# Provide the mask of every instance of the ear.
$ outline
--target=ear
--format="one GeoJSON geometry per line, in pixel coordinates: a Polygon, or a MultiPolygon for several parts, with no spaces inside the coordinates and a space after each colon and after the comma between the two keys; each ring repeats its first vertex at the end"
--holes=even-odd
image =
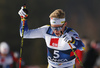
{"type": "Polygon", "coordinates": [[[67,23],[67,22],[65,22],[64,24],[66,27],[67,23]]]}

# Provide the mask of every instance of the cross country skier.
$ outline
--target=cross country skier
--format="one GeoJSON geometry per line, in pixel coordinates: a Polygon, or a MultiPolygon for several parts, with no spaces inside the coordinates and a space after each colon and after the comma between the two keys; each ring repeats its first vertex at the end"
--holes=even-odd
{"type": "MultiPolygon", "coordinates": [[[[67,23],[65,20],[65,13],[62,9],[58,9],[56,10],[50,14],[50,26],[46,25],[43,26],[39,28],[30,30],[29,29],[28,30],[27,19],[25,20],[24,33],[24,38],[44,38],[46,42],[47,46],[47,51],[48,49],[47,54],[48,64],[48,68],[75,68],[75,56],[72,51],[69,45],[69,43],[70,43],[74,50],[78,49],[82,51],[84,47],[84,45],[79,37],[78,33],[74,30],[72,28],[66,27],[67,23]]],[[[18,13],[21,17],[20,33],[21,37],[22,35],[22,28],[23,20],[26,16],[27,15],[25,11],[24,12],[23,8],[22,6],[18,13]]]]}

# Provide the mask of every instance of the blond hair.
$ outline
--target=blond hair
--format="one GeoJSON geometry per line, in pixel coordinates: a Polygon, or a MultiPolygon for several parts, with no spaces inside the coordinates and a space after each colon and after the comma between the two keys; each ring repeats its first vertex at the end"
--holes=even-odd
{"type": "Polygon", "coordinates": [[[56,9],[55,11],[51,13],[49,17],[52,18],[65,18],[65,12],[61,9],[56,9]]]}

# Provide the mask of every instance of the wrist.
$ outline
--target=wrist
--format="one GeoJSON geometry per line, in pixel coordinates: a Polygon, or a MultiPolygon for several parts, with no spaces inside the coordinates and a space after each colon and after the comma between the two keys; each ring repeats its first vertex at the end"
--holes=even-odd
{"type": "Polygon", "coordinates": [[[21,17],[21,21],[26,21],[28,19],[22,18],[21,17]]]}
{"type": "Polygon", "coordinates": [[[28,19],[28,14],[24,15],[26,16],[20,16],[22,20],[23,19],[28,19]]]}
{"type": "Polygon", "coordinates": [[[70,43],[74,44],[75,42],[75,40],[72,36],[72,41],[70,43]]]}

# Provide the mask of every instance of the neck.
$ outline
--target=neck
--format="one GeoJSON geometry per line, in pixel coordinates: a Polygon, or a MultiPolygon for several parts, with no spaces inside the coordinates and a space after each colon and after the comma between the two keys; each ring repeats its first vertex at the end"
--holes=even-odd
{"type": "Polygon", "coordinates": [[[63,34],[65,30],[66,27],[65,27],[61,30],[61,34],[63,34]]]}

